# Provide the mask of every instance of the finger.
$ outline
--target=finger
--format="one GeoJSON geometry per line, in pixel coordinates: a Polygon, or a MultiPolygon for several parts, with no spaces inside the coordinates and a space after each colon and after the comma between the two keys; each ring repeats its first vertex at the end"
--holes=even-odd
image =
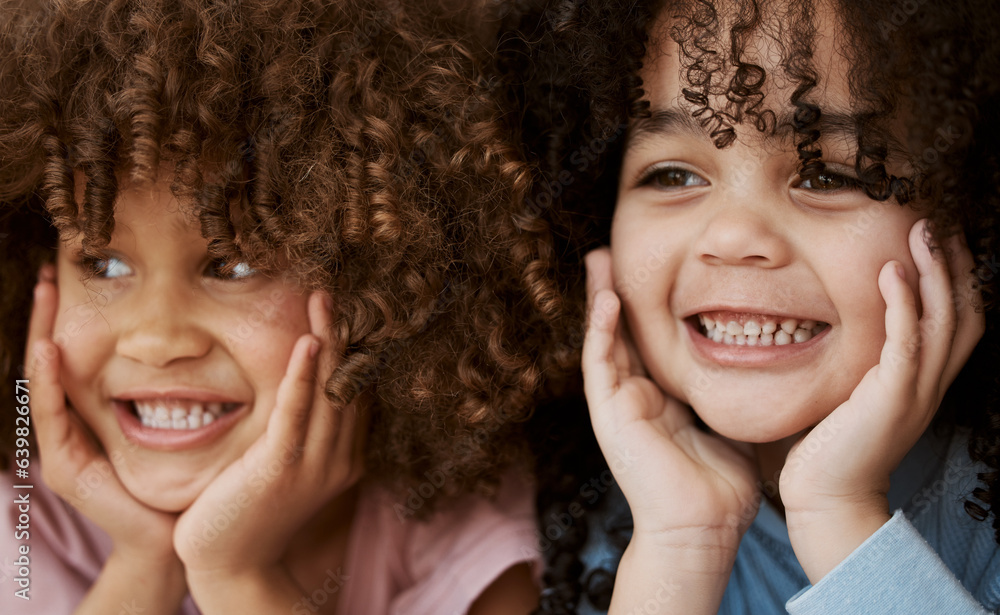
{"type": "MultiPolygon", "coordinates": [[[[612,263],[610,250],[605,247],[590,252],[586,258],[588,298],[588,318],[592,316],[593,308],[592,301],[595,294],[604,289],[614,291],[612,263]]],[[[619,380],[623,380],[632,375],[644,375],[637,351],[632,343],[624,322],[619,322],[612,350],[613,356],[618,372],[619,380]]],[[[605,313],[601,317],[608,317],[605,313]]]]}
{"type": "Polygon", "coordinates": [[[647,373],[625,318],[619,318],[618,332],[616,332],[616,342],[615,357],[619,367],[619,379],[623,380],[630,376],[647,377],[647,373]]]}
{"type": "Polygon", "coordinates": [[[31,402],[31,416],[34,420],[37,438],[43,457],[50,456],[63,447],[71,439],[72,427],[65,405],[65,394],[59,379],[59,350],[49,339],[42,339],[35,342],[31,350],[33,370],[29,385],[33,388],[31,402]]]}
{"type": "Polygon", "coordinates": [[[110,463],[98,451],[81,421],[71,414],[65,403],[65,394],[59,379],[60,357],[58,349],[50,340],[43,339],[36,342],[32,352],[46,354],[46,360],[37,362],[32,382],[33,390],[31,405],[31,415],[34,420],[43,480],[50,488],[72,504],[80,511],[86,513],[86,495],[96,489],[90,484],[96,477],[98,485],[103,485],[113,474],[110,463]],[[80,493],[80,483],[78,477],[84,477],[88,483],[87,494],[80,493]]]}
{"type": "Polygon", "coordinates": [[[601,289],[594,296],[592,309],[590,310],[581,359],[584,382],[585,395],[591,408],[599,407],[617,391],[620,381],[618,367],[616,363],[614,349],[620,304],[614,292],[608,289],[601,289]]]}
{"type": "Polygon", "coordinates": [[[946,240],[948,256],[949,273],[953,290],[956,315],[955,334],[948,360],[942,373],[940,391],[946,390],[957,376],[985,332],[986,324],[982,297],[978,283],[973,256],[966,244],[961,232],[946,240]]]}
{"type": "Polygon", "coordinates": [[[59,378],[59,349],[51,340],[58,301],[52,267],[42,267],[35,289],[27,343],[26,373],[32,392],[31,416],[35,421],[39,446],[44,449],[57,450],[69,439],[71,426],[65,406],[65,394],[59,378]]]}
{"type": "Polygon", "coordinates": [[[82,503],[75,495],[74,479],[94,464],[99,463],[103,466],[97,471],[101,476],[110,475],[110,466],[93,444],[85,427],[66,405],[65,392],[60,379],[61,361],[60,348],[51,340],[58,303],[58,293],[55,283],[55,267],[47,263],[40,270],[29,325],[26,370],[32,391],[31,408],[42,468],[58,468],[58,471],[46,472],[43,478],[50,487],[66,499],[74,502],[78,509],[82,503]]]}
{"type": "Polygon", "coordinates": [[[948,359],[954,335],[956,315],[948,264],[945,256],[940,250],[935,256],[928,245],[927,220],[920,220],[912,227],[909,236],[910,251],[919,275],[918,286],[923,312],[919,322],[921,344],[918,386],[925,399],[932,393],[936,396],[942,371],[948,359]]]}
{"type": "Polygon", "coordinates": [[[35,352],[37,342],[44,339],[51,339],[58,306],[58,292],[54,282],[54,270],[51,265],[46,265],[39,271],[39,279],[34,291],[34,300],[30,317],[27,344],[30,356],[26,358],[26,374],[30,382],[33,374],[41,364],[51,359],[50,353],[55,351],[54,347],[41,347],[42,352],[35,352]]]}
{"type": "Polygon", "coordinates": [[[586,287],[587,291],[588,307],[592,307],[592,300],[598,291],[604,289],[613,290],[613,283],[610,248],[603,247],[592,251],[585,256],[586,276],[586,287]]]}
{"type": "Polygon", "coordinates": [[[299,451],[303,445],[311,413],[315,387],[315,375],[317,359],[320,343],[313,335],[308,334],[299,338],[293,348],[286,373],[278,388],[276,406],[269,420],[267,431],[272,445],[282,448],[292,447],[299,451]]]}
{"type": "Polygon", "coordinates": [[[321,451],[334,444],[338,433],[343,412],[332,404],[326,394],[326,383],[335,368],[335,345],[332,338],[332,314],[333,306],[332,299],[326,292],[316,292],[309,298],[308,311],[311,332],[321,343],[318,353],[312,415],[309,422],[309,441],[315,441],[321,451]]]}
{"type": "Polygon", "coordinates": [[[911,389],[917,376],[920,346],[920,333],[916,310],[916,301],[912,291],[904,279],[905,273],[899,261],[891,261],[882,267],[878,279],[879,287],[886,304],[885,324],[886,332],[886,340],[883,346],[878,367],[878,376],[885,386],[900,392],[911,389]]]}

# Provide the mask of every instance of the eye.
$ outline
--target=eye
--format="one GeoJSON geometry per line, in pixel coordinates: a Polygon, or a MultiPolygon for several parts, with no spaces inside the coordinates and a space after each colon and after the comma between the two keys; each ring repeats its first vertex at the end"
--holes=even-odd
{"type": "Polygon", "coordinates": [[[639,185],[647,185],[656,188],[661,188],[670,189],[684,187],[701,186],[705,186],[709,185],[705,179],[691,171],[680,167],[672,166],[663,166],[650,169],[640,180],[639,185]]]}
{"type": "Polygon", "coordinates": [[[231,265],[225,261],[221,260],[214,260],[207,266],[206,275],[218,278],[224,280],[234,281],[248,279],[258,272],[242,261],[231,265]]]}
{"type": "Polygon", "coordinates": [[[844,190],[853,190],[860,189],[862,185],[860,180],[854,177],[828,170],[824,171],[811,178],[804,178],[798,183],[797,187],[820,192],[838,192],[844,190]]]}
{"type": "Polygon", "coordinates": [[[133,271],[129,265],[123,260],[112,256],[103,259],[93,258],[82,258],[79,263],[80,268],[94,277],[99,278],[112,279],[132,275],[133,271]]]}

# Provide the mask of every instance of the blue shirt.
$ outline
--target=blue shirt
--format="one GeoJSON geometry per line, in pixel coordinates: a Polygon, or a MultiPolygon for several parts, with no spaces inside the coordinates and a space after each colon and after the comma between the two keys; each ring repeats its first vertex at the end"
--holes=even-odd
{"type": "MultiPolygon", "coordinates": [[[[983,615],[1000,609],[1000,549],[995,541],[991,518],[979,523],[966,513],[962,505],[978,483],[976,474],[986,468],[969,460],[964,432],[958,432],[948,440],[926,433],[892,476],[889,500],[895,516],[814,586],[810,585],[793,552],[783,517],[765,500],[743,539],[720,608],[719,615],[832,615],[840,613],[854,615],[983,615]]],[[[629,537],[630,515],[622,493],[613,485],[606,502],[589,521],[591,531],[581,556],[588,573],[595,568],[615,569],[629,537]]],[[[604,613],[583,598],[578,610],[581,615],[604,613]]]]}

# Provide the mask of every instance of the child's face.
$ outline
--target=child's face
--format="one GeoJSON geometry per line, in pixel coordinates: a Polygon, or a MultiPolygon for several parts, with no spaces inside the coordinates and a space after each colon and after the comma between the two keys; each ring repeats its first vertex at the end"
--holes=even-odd
{"type": "MultiPolygon", "coordinates": [[[[651,377],[667,392],[690,404],[710,427],[729,438],[764,443],[787,437],[815,424],[846,399],[878,358],[885,338],[885,305],[876,282],[881,267],[890,260],[900,260],[913,287],[918,276],[907,246],[908,230],[922,216],[909,207],[869,199],[863,191],[839,184],[844,176],[854,176],[854,152],[844,134],[836,135],[834,124],[823,126],[822,150],[828,173],[809,183],[798,178],[799,159],[792,139],[760,138],[751,121],[737,127],[738,140],[727,148],[717,150],[682,98],[676,47],[659,28],[652,38],[668,42],[648,57],[641,74],[655,120],[634,122],[624,158],[612,231],[613,272],[632,338],[651,377]],[[719,330],[711,340],[702,317],[732,329],[728,338],[719,330]]],[[[815,62],[821,73],[820,86],[806,99],[820,105],[825,119],[850,112],[846,59],[833,51],[832,29],[821,24],[815,62]]],[[[780,114],[795,84],[788,87],[768,85],[766,102],[780,114]]],[[[778,61],[762,46],[757,60],[768,72],[768,84],[774,84],[778,61]]],[[[712,108],[721,109],[726,101],[715,98],[712,108]]]]}
{"type": "Polygon", "coordinates": [[[198,224],[168,191],[169,177],[152,186],[129,188],[121,193],[115,209],[116,227],[108,248],[109,260],[96,264],[100,272],[86,284],[80,280],[89,265],[79,262],[79,242],[62,242],[58,251],[59,308],[53,338],[62,349],[62,380],[71,404],[100,440],[124,485],[138,500],[161,510],[176,511],[186,509],[216,475],[241,456],[264,431],[292,349],[299,336],[309,332],[305,296],[299,289],[280,279],[265,277],[239,265],[235,276],[223,277],[209,255],[198,224]]]}

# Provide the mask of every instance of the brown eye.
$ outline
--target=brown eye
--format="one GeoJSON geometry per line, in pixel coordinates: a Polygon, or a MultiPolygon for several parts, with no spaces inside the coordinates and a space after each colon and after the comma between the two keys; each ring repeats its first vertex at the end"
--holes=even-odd
{"type": "Polygon", "coordinates": [[[800,188],[824,192],[829,192],[838,191],[844,189],[854,189],[860,187],[860,183],[857,179],[837,173],[824,172],[817,175],[813,178],[803,179],[799,185],[800,188]]]}
{"type": "Polygon", "coordinates": [[[679,167],[670,167],[666,168],[654,169],[643,183],[651,184],[656,187],[667,188],[674,188],[696,186],[707,186],[708,182],[695,173],[679,167]]]}

